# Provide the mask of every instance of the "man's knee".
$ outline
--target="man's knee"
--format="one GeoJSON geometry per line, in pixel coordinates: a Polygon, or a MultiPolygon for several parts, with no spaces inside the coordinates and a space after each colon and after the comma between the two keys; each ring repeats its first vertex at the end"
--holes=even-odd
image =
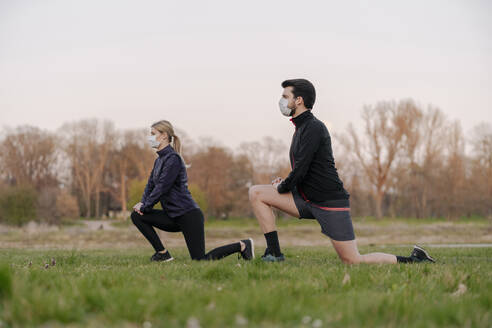
{"type": "Polygon", "coordinates": [[[361,263],[361,255],[341,255],[340,258],[343,263],[346,264],[352,265],[353,264],[357,264],[361,263]]]}
{"type": "Polygon", "coordinates": [[[261,193],[260,186],[258,185],[254,185],[249,188],[249,199],[251,203],[257,202],[257,201],[261,200],[261,193]]]}

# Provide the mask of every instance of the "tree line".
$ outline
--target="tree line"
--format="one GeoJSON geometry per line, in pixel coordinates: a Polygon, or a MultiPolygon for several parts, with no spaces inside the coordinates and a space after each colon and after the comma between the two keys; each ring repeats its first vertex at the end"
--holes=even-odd
{"type": "MultiPolygon", "coordinates": [[[[362,125],[358,130],[351,123],[344,132],[332,135],[332,143],[338,170],[351,196],[352,213],[356,216],[398,216],[424,218],[433,217],[492,216],[492,128],[490,123],[482,123],[476,126],[470,136],[465,136],[458,121],[450,121],[441,110],[432,106],[425,108],[410,100],[386,101],[364,107],[362,111],[362,125]]],[[[3,129],[0,140],[0,221],[18,224],[34,218],[52,223],[71,217],[101,217],[116,213],[126,216],[131,206],[139,200],[156,156],[145,140],[150,129],[117,130],[112,122],[89,119],[64,124],[54,133],[32,126],[22,126],[12,129],[3,129]]],[[[253,216],[248,200],[248,188],[255,184],[269,183],[276,176],[285,177],[290,171],[287,142],[269,136],[254,142],[245,142],[233,150],[207,137],[196,142],[178,129],[183,145],[183,158],[188,167],[189,185],[194,197],[208,216],[225,219],[232,216],[253,216]]]]}

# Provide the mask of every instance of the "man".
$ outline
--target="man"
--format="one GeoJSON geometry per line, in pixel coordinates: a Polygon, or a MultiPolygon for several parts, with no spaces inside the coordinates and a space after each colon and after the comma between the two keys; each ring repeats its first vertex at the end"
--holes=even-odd
{"type": "Polygon", "coordinates": [[[383,253],[360,254],[357,247],[350,214],[349,194],[344,188],[336,170],[331,145],[330,135],[324,123],[317,119],[311,112],[314,104],[316,95],[314,86],[308,80],[302,79],[287,80],[282,83],[283,91],[279,104],[281,113],[286,116],[291,116],[295,129],[289,153],[292,170],[286,179],[277,178],[272,181],[272,185],[256,185],[251,187],[249,191],[250,202],[267,242],[267,248],[262,260],[272,262],[283,261],[285,256],[281,253],[272,206],[294,217],[309,219],[316,219],[320,225],[322,233],[329,237],[338,255],[343,262],[348,264],[367,263],[395,263],[402,262],[407,263],[427,261],[435,262],[420,246],[415,246],[410,257],[397,256],[383,253]]]}

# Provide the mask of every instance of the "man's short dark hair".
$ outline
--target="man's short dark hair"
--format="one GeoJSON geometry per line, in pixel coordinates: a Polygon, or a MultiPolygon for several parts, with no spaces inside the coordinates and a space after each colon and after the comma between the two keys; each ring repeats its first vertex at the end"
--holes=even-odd
{"type": "Polygon", "coordinates": [[[286,81],[282,82],[282,87],[285,88],[291,86],[293,87],[293,93],[295,98],[302,97],[304,102],[305,108],[312,109],[315,102],[316,96],[315,88],[311,82],[305,79],[291,79],[286,81]]]}

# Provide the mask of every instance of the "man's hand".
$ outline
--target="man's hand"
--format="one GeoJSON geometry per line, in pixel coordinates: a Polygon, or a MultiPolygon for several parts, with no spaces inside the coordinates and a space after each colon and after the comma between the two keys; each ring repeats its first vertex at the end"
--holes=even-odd
{"type": "Polygon", "coordinates": [[[278,186],[283,180],[281,179],[283,178],[278,177],[276,178],[274,180],[273,179],[271,183],[275,188],[276,190],[278,186]]]}
{"type": "Polygon", "coordinates": [[[143,212],[141,210],[141,206],[144,204],[140,202],[138,203],[137,204],[133,206],[133,210],[138,213],[138,214],[143,215],[143,212]]]}

